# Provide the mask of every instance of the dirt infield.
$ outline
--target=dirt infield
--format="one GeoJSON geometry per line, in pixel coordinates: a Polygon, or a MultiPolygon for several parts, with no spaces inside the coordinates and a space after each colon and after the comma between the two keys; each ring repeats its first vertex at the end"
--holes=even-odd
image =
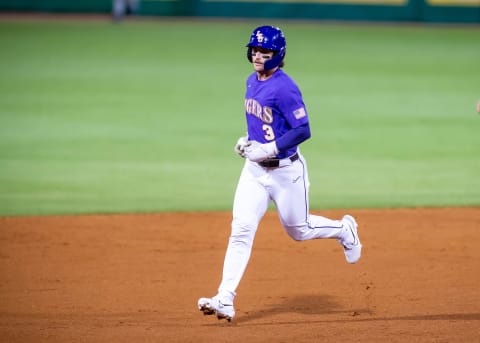
{"type": "MultiPolygon", "coordinates": [[[[27,217],[0,217],[0,335],[2,342],[308,342],[480,342],[480,208],[437,209],[353,210],[348,212],[357,217],[364,246],[363,257],[357,265],[348,265],[338,244],[332,240],[294,242],[283,231],[274,212],[269,212],[260,225],[249,267],[239,288],[236,303],[237,318],[230,324],[211,316],[204,316],[195,308],[198,297],[214,295],[220,279],[224,253],[229,233],[230,213],[206,213],[134,215],[27,217]]],[[[315,212],[334,218],[344,215],[344,211],[315,212]]]]}

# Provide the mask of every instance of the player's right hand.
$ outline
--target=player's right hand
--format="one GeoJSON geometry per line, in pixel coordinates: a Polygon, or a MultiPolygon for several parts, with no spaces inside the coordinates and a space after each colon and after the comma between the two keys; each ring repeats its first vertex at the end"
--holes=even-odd
{"type": "Polygon", "coordinates": [[[234,147],[234,151],[240,156],[243,158],[245,158],[245,148],[251,144],[248,140],[247,137],[240,137],[234,147]]]}

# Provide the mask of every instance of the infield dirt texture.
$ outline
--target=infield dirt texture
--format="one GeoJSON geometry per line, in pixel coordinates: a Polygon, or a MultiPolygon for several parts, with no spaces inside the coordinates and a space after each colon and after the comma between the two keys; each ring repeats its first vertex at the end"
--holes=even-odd
{"type": "MultiPolygon", "coordinates": [[[[196,213],[141,215],[21,217],[0,218],[0,267],[2,278],[0,285],[0,334],[3,342],[363,342],[477,342],[480,336],[479,249],[480,212],[478,208],[436,209],[351,210],[358,220],[364,247],[363,256],[357,266],[345,263],[341,247],[334,241],[293,242],[282,230],[275,213],[269,212],[260,226],[249,267],[238,291],[236,306],[237,315],[232,323],[220,322],[212,316],[205,316],[195,308],[198,297],[213,295],[218,285],[229,231],[230,213],[196,213]]],[[[324,216],[340,217],[345,211],[324,211],[324,216]]]]}

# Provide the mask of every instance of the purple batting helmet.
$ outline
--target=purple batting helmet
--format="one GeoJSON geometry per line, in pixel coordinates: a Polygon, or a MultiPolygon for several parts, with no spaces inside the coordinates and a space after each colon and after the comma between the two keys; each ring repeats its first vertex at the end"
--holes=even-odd
{"type": "Polygon", "coordinates": [[[265,71],[266,70],[272,69],[280,65],[284,58],[286,53],[286,41],[285,37],[283,33],[278,27],[268,26],[262,26],[257,28],[252,32],[249,43],[246,45],[248,48],[247,53],[247,57],[250,62],[252,62],[252,48],[257,47],[266,49],[270,50],[274,52],[273,58],[265,62],[264,67],[265,71]]]}

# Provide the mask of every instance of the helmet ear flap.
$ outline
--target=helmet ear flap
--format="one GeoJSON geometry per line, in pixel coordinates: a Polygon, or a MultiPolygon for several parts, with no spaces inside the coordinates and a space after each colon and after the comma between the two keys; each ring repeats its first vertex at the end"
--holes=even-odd
{"type": "Polygon", "coordinates": [[[286,49],[282,49],[282,50],[275,54],[270,60],[266,61],[264,65],[264,69],[267,70],[273,69],[279,66],[283,60],[286,54],[286,49]]]}

